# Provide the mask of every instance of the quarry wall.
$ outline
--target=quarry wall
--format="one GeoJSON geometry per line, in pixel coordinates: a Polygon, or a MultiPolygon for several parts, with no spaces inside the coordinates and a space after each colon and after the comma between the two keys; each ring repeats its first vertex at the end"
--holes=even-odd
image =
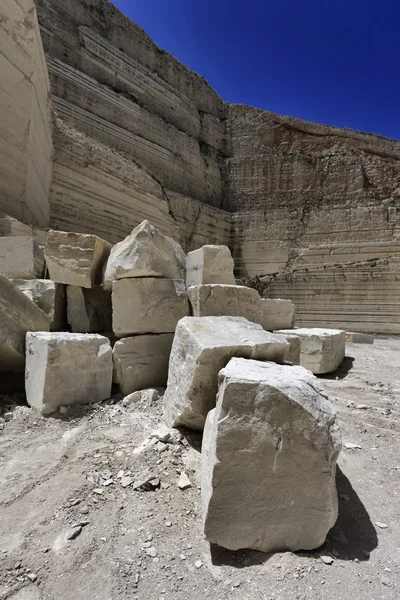
{"type": "Polygon", "coordinates": [[[241,105],[229,105],[201,78],[154,44],[148,35],[106,0],[36,0],[37,18],[33,0],[12,0],[1,6],[0,157],[0,209],[27,222],[65,230],[95,233],[115,244],[146,218],[189,251],[206,243],[228,244],[233,252],[237,276],[255,285],[261,285],[268,296],[290,298],[296,303],[298,324],[332,324],[357,330],[393,332],[399,321],[398,259],[400,255],[400,142],[377,136],[318,125],[241,105]]]}
{"type": "Polygon", "coordinates": [[[51,177],[52,159],[50,86],[41,39],[34,0],[9,0],[1,3],[0,14],[0,196],[0,210],[29,223],[47,227],[49,220],[49,189],[51,177]]]}

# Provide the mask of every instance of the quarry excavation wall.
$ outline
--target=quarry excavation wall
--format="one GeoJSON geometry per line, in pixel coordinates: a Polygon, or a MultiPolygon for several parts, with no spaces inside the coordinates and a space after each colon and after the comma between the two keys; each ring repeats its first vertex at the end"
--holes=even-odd
{"type": "Polygon", "coordinates": [[[224,102],[203,79],[153,43],[149,36],[106,0],[8,0],[0,6],[0,211],[41,227],[96,234],[115,244],[145,219],[180,242],[187,252],[208,243],[229,245],[234,255],[237,276],[272,297],[290,298],[296,303],[298,325],[334,325],[361,331],[397,332],[400,320],[399,275],[400,239],[400,142],[368,134],[322,126],[248,107],[224,102]]]}

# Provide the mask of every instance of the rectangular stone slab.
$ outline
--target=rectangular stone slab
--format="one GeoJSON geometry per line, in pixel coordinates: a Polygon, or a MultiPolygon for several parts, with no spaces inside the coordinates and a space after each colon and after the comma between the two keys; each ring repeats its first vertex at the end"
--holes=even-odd
{"type": "Polygon", "coordinates": [[[92,333],[112,330],[112,315],[111,292],[103,289],[100,285],[89,289],[76,286],[67,286],[67,309],[68,321],[72,332],[81,333],[92,333]]]}
{"type": "Polygon", "coordinates": [[[181,320],[177,326],[170,359],[167,389],[164,398],[164,415],[168,426],[184,426],[202,431],[208,413],[215,405],[218,381],[218,373],[233,356],[276,361],[282,363],[290,346],[284,337],[267,332],[259,325],[240,317],[188,317],[181,320]]]}
{"type": "Polygon", "coordinates": [[[67,324],[66,313],[66,293],[65,286],[46,279],[34,279],[30,280],[18,279],[12,279],[13,283],[29,298],[35,302],[50,318],[50,331],[58,331],[66,328],[67,324]]]}
{"type": "Polygon", "coordinates": [[[245,286],[230,285],[222,284],[207,284],[188,287],[188,295],[192,311],[192,315],[196,317],[211,316],[238,316],[243,317],[253,322],[260,323],[262,314],[261,309],[261,298],[256,290],[245,286]]]}
{"type": "Polygon", "coordinates": [[[292,328],[294,325],[294,318],[295,308],[293,303],[291,300],[283,299],[277,299],[261,298],[261,318],[260,322],[264,329],[271,331],[281,329],[292,328]]]}
{"type": "Polygon", "coordinates": [[[175,334],[165,334],[143,335],[124,338],[116,342],[113,351],[114,381],[125,395],[137,391],[150,388],[166,387],[168,375],[168,366],[174,335],[175,334]]]}
{"type": "Polygon", "coordinates": [[[20,236],[14,236],[10,237],[0,237],[0,274],[4,275],[10,279],[34,279],[42,277],[44,272],[44,258],[43,251],[32,237],[20,236]]]}
{"type": "Polygon", "coordinates": [[[183,281],[149,277],[145,278],[122,279],[113,282],[112,298],[113,320],[113,331],[119,338],[133,335],[153,333],[173,333],[179,320],[189,314],[189,304],[186,289],[183,281]]]}
{"type": "Polygon", "coordinates": [[[187,287],[204,284],[235,284],[234,269],[234,263],[229,248],[223,245],[205,245],[198,249],[188,253],[186,264],[186,283],[187,287]]]}
{"type": "Polygon", "coordinates": [[[304,368],[233,358],[220,373],[220,384],[216,407],[208,414],[203,437],[201,490],[204,530],[207,541],[231,550],[247,548],[264,552],[310,550],[322,545],[330,528],[334,525],[338,514],[338,503],[335,476],[337,458],[341,448],[341,438],[332,405],[316,378],[304,368]]]}
{"type": "Polygon", "coordinates": [[[47,243],[45,249],[45,258],[50,277],[53,281],[69,285],[74,285],[87,288],[91,288],[96,285],[101,285],[103,280],[103,270],[111,249],[110,243],[94,235],[74,233],[50,230],[47,236],[47,243]]]}
{"type": "Polygon", "coordinates": [[[287,334],[293,334],[299,337],[301,341],[300,365],[308,369],[315,374],[323,374],[335,371],[341,364],[345,356],[345,332],[333,329],[309,328],[300,328],[289,330],[277,330],[275,333],[286,335],[287,334]]]}
{"type": "Polygon", "coordinates": [[[21,222],[14,218],[4,213],[0,213],[0,236],[21,236],[32,237],[33,231],[31,226],[21,222]]]}
{"type": "Polygon", "coordinates": [[[0,371],[23,371],[25,363],[25,336],[28,331],[48,331],[50,326],[50,320],[48,316],[13,283],[5,277],[0,274],[0,371]]]}
{"type": "Polygon", "coordinates": [[[26,386],[26,395],[28,404],[37,408],[45,415],[55,411],[61,406],[99,402],[110,397],[112,381],[112,352],[109,340],[106,337],[94,334],[60,333],[33,333],[29,332],[26,337],[26,368],[25,372],[26,386]]]}

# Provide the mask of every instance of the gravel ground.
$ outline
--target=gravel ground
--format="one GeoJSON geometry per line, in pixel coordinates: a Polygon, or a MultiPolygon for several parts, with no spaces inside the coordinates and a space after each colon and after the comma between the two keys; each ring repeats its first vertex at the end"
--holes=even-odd
{"type": "Polygon", "coordinates": [[[271,600],[335,600],[339,598],[358,600],[398,599],[400,595],[400,503],[399,492],[400,464],[399,441],[400,370],[400,338],[377,338],[374,345],[347,344],[347,356],[340,370],[322,380],[336,407],[345,446],[339,460],[338,480],[340,515],[323,548],[311,553],[279,553],[268,555],[252,551],[229,552],[204,542],[201,525],[199,474],[201,435],[185,432],[163,443],[161,402],[145,396],[139,403],[125,408],[120,397],[93,407],[75,407],[64,414],[44,418],[24,404],[23,397],[2,397],[0,432],[0,599],[27,600],[123,600],[228,599],[271,600]],[[180,490],[178,484],[182,471],[190,478],[191,486],[180,490]]]}

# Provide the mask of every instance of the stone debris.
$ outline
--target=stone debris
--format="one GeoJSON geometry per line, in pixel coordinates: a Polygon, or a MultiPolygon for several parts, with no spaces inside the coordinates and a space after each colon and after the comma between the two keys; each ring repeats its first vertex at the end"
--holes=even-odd
{"type": "Polygon", "coordinates": [[[92,288],[85,288],[76,286],[68,285],[66,289],[67,291],[67,311],[68,321],[72,332],[79,333],[96,333],[106,331],[112,330],[112,316],[111,293],[105,290],[100,286],[96,286],[92,288]]]}
{"type": "Polygon", "coordinates": [[[365,344],[373,344],[374,342],[374,336],[369,334],[353,332],[347,332],[346,331],[345,336],[346,343],[365,344]]]}
{"type": "Polygon", "coordinates": [[[178,484],[179,489],[184,490],[185,490],[191,487],[192,485],[190,480],[186,472],[181,472],[177,486],[178,484]]]}
{"type": "Polygon", "coordinates": [[[111,249],[111,244],[95,235],[82,234],[50,230],[47,237],[47,243],[45,247],[45,258],[50,277],[54,282],[88,288],[103,284],[103,271],[111,249]]]}
{"type": "Polygon", "coordinates": [[[294,325],[295,306],[291,300],[262,298],[261,301],[261,320],[260,322],[264,329],[271,331],[281,329],[291,329],[294,325]]]}
{"type": "Polygon", "coordinates": [[[58,331],[66,328],[67,324],[66,315],[66,295],[65,286],[46,279],[32,279],[28,280],[22,279],[12,279],[13,282],[19,289],[50,317],[50,331],[58,331]]]}
{"type": "Polygon", "coordinates": [[[146,470],[137,475],[133,483],[133,489],[140,491],[151,491],[160,486],[160,480],[158,476],[148,470],[146,470]]]}
{"type": "Polygon", "coordinates": [[[341,446],[341,440],[332,405],[315,377],[303,367],[278,365],[273,363],[233,358],[221,372],[216,408],[208,414],[202,442],[202,507],[206,540],[231,550],[247,548],[264,552],[310,550],[322,545],[330,528],[334,525],[338,514],[338,502],[335,479],[336,462],[341,446]]]}
{"type": "Polygon", "coordinates": [[[0,371],[18,371],[23,372],[25,363],[25,336],[28,331],[49,331],[50,323],[49,317],[33,302],[8,279],[0,274],[0,371]]]}
{"type": "Polygon", "coordinates": [[[248,287],[243,286],[216,284],[206,284],[188,287],[188,295],[192,311],[193,317],[216,316],[234,316],[243,317],[253,322],[261,323],[261,298],[256,290],[248,287]]]}
{"type": "Polygon", "coordinates": [[[128,278],[157,277],[176,280],[185,279],[186,267],[186,256],[180,245],[171,238],[165,236],[146,220],[133,230],[131,234],[113,247],[107,262],[104,278],[104,288],[111,290],[113,281],[128,278]]]}
{"type": "Polygon", "coordinates": [[[113,350],[113,366],[114,370],[113,379],[123,393],[127,394],[153,387],[166,388],[168,376],[168,367],[174,334],[143,335],[124,338],[115,343],[113,350]]]}
{"type": "Polygon", "coordinates": [[[327,565],[329,565],[333,564],[334,560],[334,558],[328,555],[321,555],[320,557],[323,563],[327,565]]]}
{"type": "Polygon", "coordinates": [[[178,323],[172,348],[169,366],[168,383],[164,398],[164,414],[167,425],[172,427],[181,425],[202,431],[208,411],[214,408],[218,382],[218,373],[229,361],[234,356],[264,360],[273,360],[281,363],[285,360],[288,344],[284,337],[264,331],[260,325],[252,323],[241,317],[186,317],[178,323]]]}
{"type": "Polygon", "coordinates": [[[300,337],[301,343],[300,365],[309,370],[315,374],[323,374],[335,371],[343,361],[345,354],[345,332],[333,329],[309,328],[300,328],[291,330],[284,329],[276,330],[275,333],[286,335],[287,334],[293,334],[300,337]]]}
{"type": "Polygon", "coordinates": [[[123,279],[113,282],[112,294],[113,330],[118,337],[146,334],[173,333],[179,320],[189,314],[189,304],[186,289],[183,281],[148,277],[149,278],[137,278],[123,279]]]}
{"type": "Polygon", "coordinates": [[[84,404],[98,402],[110,397],[112,380],[112,353],[109,340],[102,336],[94,334],[56,333],[28,333],[26,337],[26,395],[28,404],[40,409],[44,413],[51,413],[63,406],[79,403],[84,404]]]}
{"type": "Polygon", "coordinates": [[[235,285],[234,268],[234,264],[229,247],[222,245],[205,245],[198,249],[188,253],[187,257],[186,266],[187,270],[186,275],[186,283],[187,287],[205,284],[222,284],[235,285]]]}
{"type": "Polygon", "coordinates": [[[388,527],[388,525],[386,523],[382,522],[378,522],[380,521],[376,522],[375,521],[375,525],[379,527],[381,529],[387,529],[388,527]]]}
{"type": "Polygon", "coordinates": [[[42,277],[44,273],[44,256],[43,251],[32,237],[18,236],[20,237],[0,237],[0,273],[11,279],[34,279],[42,277]]]}
{"type": "Polygon", "coordinates": [[[362,449],[362,446],[359,445],[354,443],[348,442],[347,442],[343,444],[343,447],[346,449],[350,449],[354,450],[358,449],[362,449]]]}
{"type": "Polygon", "coordinates": [[[66,536],[67,540],[73,540],[78,537],[81,533],[83,528],[81,525],[76,525],[78,526],[73,527],[67,532],[66,536]]]}

